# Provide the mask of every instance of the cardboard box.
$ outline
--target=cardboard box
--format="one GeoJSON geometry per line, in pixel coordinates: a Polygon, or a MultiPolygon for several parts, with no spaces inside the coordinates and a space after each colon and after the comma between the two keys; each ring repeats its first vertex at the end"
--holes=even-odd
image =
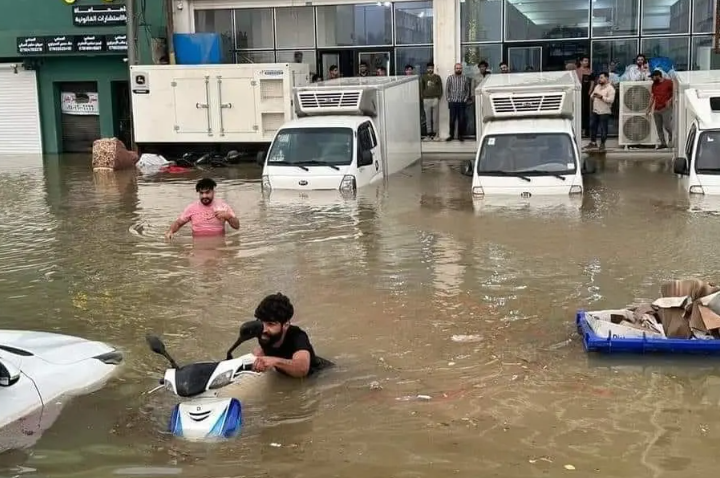
{"type": "Polygon", "coordinates": [[[632,322],[634,313],[626,309],[620,309],[616,310],[611,310],[586,312],[586,319],[590,327],[597,336],[604,338],[610,337],[613,338],[643,338],[643,337],[660,339],[665,338],[661,325],[656,322],[653,328],[641,326],[632,322]],[[626,317],[621,323],[614,323],[616,317],[626,317]]]}

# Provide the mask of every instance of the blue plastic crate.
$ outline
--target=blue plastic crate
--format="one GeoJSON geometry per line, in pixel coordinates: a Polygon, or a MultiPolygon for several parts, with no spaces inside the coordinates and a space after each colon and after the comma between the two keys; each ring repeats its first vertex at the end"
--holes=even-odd
{"type": "Polygon", "coordinates": [[[612,338],[609,333],[607,337],[601,337],[594,333],[587,321],[585,310],[578,310],[576,317],[576,323],[578,334],[582,336],[584,348],[587,352],[644,354],[648,353],[720,355],[720,339],[709,340],[701,339],[666,339],[650,338],[644,334],[642,338],[612,338]]]}

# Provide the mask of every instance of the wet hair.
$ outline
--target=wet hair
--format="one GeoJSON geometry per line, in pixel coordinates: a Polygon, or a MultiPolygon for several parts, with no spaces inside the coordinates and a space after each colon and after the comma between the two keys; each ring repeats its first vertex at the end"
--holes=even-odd
{"type": "Polygon", "coordinates": [[[201,178],[196,184],[196,192],[204,191],[209,190],[213,190],[216,188],[217,184],[213,179],[209,178],[201,178]]]}
{"type": "Polygon", "coordinates": [[[294,308],[288,297],[279,292],[278,293],[269,295],[264,298],[257,307],[254,314],[255,318],[263,322],[277,322],[281,324],[287,323],[294,316],[294,308]]]}

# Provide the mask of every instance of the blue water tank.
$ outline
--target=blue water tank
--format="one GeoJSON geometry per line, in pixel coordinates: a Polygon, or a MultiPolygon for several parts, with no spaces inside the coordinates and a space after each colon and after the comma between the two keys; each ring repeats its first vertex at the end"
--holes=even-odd
{"type": "Polygon", "coordinates": [[[177,33],[173,35],[176,63],[189,65],[194,64],[218,64],[222,63],[222,46],[220,34],[214,33],[177,33]]]}

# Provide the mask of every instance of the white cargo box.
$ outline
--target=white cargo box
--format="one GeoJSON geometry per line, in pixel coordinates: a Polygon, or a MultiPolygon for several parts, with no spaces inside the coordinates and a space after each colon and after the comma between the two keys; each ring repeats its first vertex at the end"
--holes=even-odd
{"type": "Polygon", "coordinates": [[[294,118],[294,109],[292,104],[294,87],[310,84],[309,64],[282,63],[278,64],[186,65],[134,65],[130,67],[134,139],[137,144],[158,143],[262,143],[271,141],[276,131],[286,122],[294,118]]]}

